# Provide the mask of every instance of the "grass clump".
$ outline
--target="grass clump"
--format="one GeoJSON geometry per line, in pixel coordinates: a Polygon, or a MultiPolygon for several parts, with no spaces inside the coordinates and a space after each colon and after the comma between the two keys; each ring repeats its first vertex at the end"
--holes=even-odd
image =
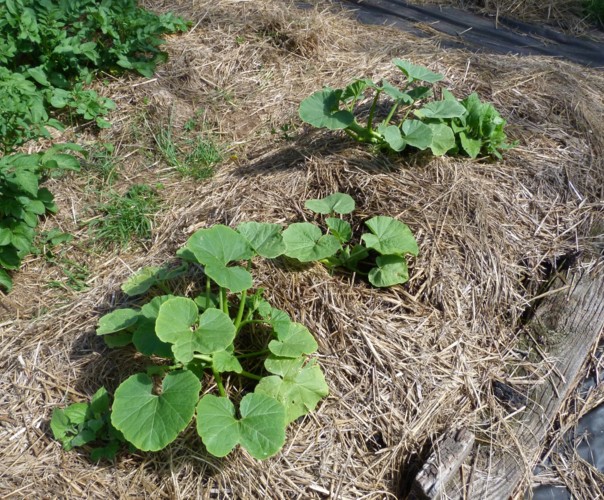
{"type": "Polygon", "coordinates": [[[106,202],[97,207],[101,214],[90,222],[91,230],[94,236],[102,246],[116,245],[125,248],[133,239],[144,240],[151,238],[153,215],[158,211],[160,206],[157,194],[153,188],[144,184],[135,184],[123,195],[112,192],[106,202]]]}
{"type": "Polygon", "coordinates": [[[154,136],[158,151],[168,165],[175,168],[183,176],[199,180],[207,179],[213,175],[215,165],[221,162],[223,158],[220,149],[212,139],[207,134],[200,132],[191,137],[182,136],[177,138],[171,124],[160,129],[154,136]]]}
{"type": "Polygon", "coordinates": [[[590,18],[599,24],[604,27],[604,0],[586,0],[585,8],[590,18]]]}

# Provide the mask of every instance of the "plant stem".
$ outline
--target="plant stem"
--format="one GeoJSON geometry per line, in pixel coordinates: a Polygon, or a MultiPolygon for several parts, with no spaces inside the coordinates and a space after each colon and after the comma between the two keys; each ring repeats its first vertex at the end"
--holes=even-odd
{"type": "Polygon", "coordinates": [[[400,105],[400,101],[397,100],[394,104],[385,120],[384,121],[383,123],[386,125],[390,122],[399,105],[400,105]]]}
{"type": "Polygon", "coordinates": [[[360,125],[355,121],[344,130],[356,140],[360,142],[365,142],[374,143],[378,142],[382,139],[381,135],[371,129],[365,128],[360,125]],[[350,133],[351,132],[356,133],[356,137],[350,133]]]}
{"type": "Polygon", "coordinates": [[[210,300],[211,286],[211,282],[209,277],[206,277],[206,288],[205,292],[206,300],[206,308],[209,308],[210,300]]]}
{"type": "Polygon", "coordinates": [[[377,102],[381,92],[380,90],[377,90],[371,106],[370,112],[367,124],[367,130],[370,131],[372,130],[373,119],[377,105],[377,102]]]}
{"type": "Polygon", "coordinates": [[[225,288],[221,287],[220,286],[219,295],[219,302],[220,308],[224,313],[228,315],[229,312],[228,309],[227,292],[225,288]]]}
{"type": "Polygon", "coordinates": [[[235,355],[237,359],[242,359],[246,358],[257,357],[262,355],[267,354],[270,352],[267,348],[263,350],[257,351],[243,354],[239,355],[235,355]]]}
{"type": "Polygon", "coordinates": [[[212,371],[218,388],[219,393],[221,397],[226,397],[226,393],[222,380],[222,378],[219,371],[212,367],[212,371]]]}
{"type": "Polygon", "coordinates": [[[240,329],[249,324],[254,324],[267,323],[267,321],[263,320],[245,320],[240,323],[239,328],[240,329]]]}
{"type": "Polygon", "coordinates": [[[201,361],[208,362],[212,362],[212,357],[208,356],[209,355],[195,354],[193,357],[196,359],[203,360],[201,361]]]}
{"type": "Polygon", "coordinates": [[[247,294],[247,289],[241,293],[239,307],[236,319],[234,324],[238,332],[242,321],[243,315],[245,309],[247,294]]]}
{"type": "Polygon", "coordinates": [[[244,370],[242,370],[239,374],[247,378],[255,380],[260,381],[263,377],[260,376],[246,371],[244,370]]]}

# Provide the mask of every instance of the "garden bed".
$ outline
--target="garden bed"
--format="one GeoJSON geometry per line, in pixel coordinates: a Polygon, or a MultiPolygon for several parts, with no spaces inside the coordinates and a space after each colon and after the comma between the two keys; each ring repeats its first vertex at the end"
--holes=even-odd
{"type": "Polygon", "coordinates": [[[604,178],[604,73],[548,58],[481,55],[442,49],[435,43],[387,28],[362,26],[328,4],[318,3],[305,9],[276,1],[150,1],[148,8],[173,11],[193,21],[189,33],[167,38],[168,62],[159,66],[153,78],[107,75],[94,89],[117,102],[110,128],[99,132],[91,127],[68,128],[63,138],[91,147],[100,142],[113,144],[110,167],[97,158],[84,171],[49,180],[61,212],[45,220],[43,229],[59,228],[75,238],[52,252],[55,257],[29,256],[9,295],[0,295],[1,381],[0,446],[0,493],[13,497],[290,498],[395,498],[405,493],[412,470],[426,455],[429,443],[450,428],[467,428],[492,447],[510,445],[509,409],[494,397],[494,381],[504,382],[523,393],[546,377],[551,365],[521,333],[526,313],[562,258],[576,256],[571,266],[591,265],[602,253],[604,178]],[[88,399],[102,384],[111,391],[145,362],[124,350],[110,351],[94,333],[99,316],[126,303],[119,285],[139,267],[167,262],[195,230],[217,223],[231,225],[250,220],[290,224],[310,218],[303,201],[339,191],[353,196],[361,219],[383,214],[398,218],[411,228],[419,242],[420,255],[411,261],[408,284],[378,290],[354,275],[329,272],[320,265],[293,267],[287,262],[258,260],[253,266],[257,285],[266,289],[266,298],[314,333],[330,393],[317,410],[289,427],[285,447],[273,458],[259,462],[240,449],[223,460],[209,456],[192,428],[161,453],[121,453],[114,463],[91,463],[85,454],[63,451],[48,428],[52,409],[88,399]],[[302,124],[296,112],[301,100],[324,85],[339,87],[358,77],[398,79],[392,58],[408,59],[445,75],[444,85],[459,97],[477,92],[484,101],[492,102],[508,122],[507,135],[520,143],[496,162],[418,153],[400,156],[377,152],[352,142],[342,133],[317,131],[302,124]],[[158,200],[150,239],[139,238],[125,247],[99,241],[89,222],[107,217],[107,211],[91,208],[107,202],[110,189],[122,194],[137,183],[152,187],[158,200]],[[223,158],[210,179],[194,179],[169,161],[158,137],[169,129],[185,149],[187,139],[200,134],[221,148],[223,158]]]}

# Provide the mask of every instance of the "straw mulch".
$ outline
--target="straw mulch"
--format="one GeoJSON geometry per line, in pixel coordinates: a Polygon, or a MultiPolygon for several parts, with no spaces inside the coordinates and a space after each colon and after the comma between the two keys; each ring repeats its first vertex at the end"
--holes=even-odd
{"type": "MultiPolygon", "coordinates": [[[[412,472],[431,441],[449,428],[469,427],[486,443],[510,446],[508,411],[493,396],[492,381],[504,381],[524,392],[548,371],[547,360],[532,362],[518,346],[520,319],[560,256],[579,256],[578,262],[590,262],[602,249],[604,178],[604,74],[550,59],[483,56],[439,49],[438,44],[385,28],[361,26],[325,4],[303,10],[279,1],[149,1],[149,7],[179,12],[194,22],[188,35],[170,37],[166,46],[171,57],[152,80],[122,78],[101,89],[119,104],[112,129],[100,138],[118,144],[130,182],[162,182],[165,208],[156,218],[153,241],[121,251],[96,249],[72,256],[87,264],[91,272],[87,292],[63,292],[44,286],[58,271],[42,259],[32,257],[16,278],[15,291],[0,301],[0,462],[0,494],[10,497],[39,498],[395,498],[404,493],[412,472]],[[124,304],[118,287],[133,270],[170,259],[194,229],[216,223],[233,224],[247,220],[288,223],[308,218],[303,201],[336,191],[348,192],[356,199],[358,221],[383,213],[407,222],[418,239],[421,254],[412,262],[410,283],[380,291],[349,275],[329,273],[319,265],[297,269],[261,260],[255,263],[255,281],[274,305],[284,309],[314,332],[331,393],[315,412],[289,427],[286,446],[278,456],[260,463],[239,450],[222,461],[208,456],[192,428],[162,453],[122,453],[114,464],[91,464],[83,453],[64,452],[51,436],[48,423],[53,408],[89,398],[101,384],[111,389],[136,369],[130,351],[109,351],[93,332],[100,314],[124,304]],[[495,104],[509,123],[508,134],[520,144],[500,162],[482,162],[459,158],[435,158],[422,154],[399,157],[373,153],[340,135],[311,130],[301,124],[296,112],[300,100],[323,85],[338,86],[358,76],[398,78],[389,61],[394,57],[407,58],[446,75],[445,85],[460,97],[474,91],[495,104]],[[171,117],[177,129],[199,108],[230,152],[214,178],[205,182],[186,181],[144,154],[153,144],[149,135],[133,136],[142,113],[153,127],[171,117]],[[284,140],[278,130],[288,123],[293,137],[284,140]]],[[[47,223],[71,231],[84,243],[89,236],[83,225],[88,194],[85,174],[52,181],[62,212],[47,223]]]]}

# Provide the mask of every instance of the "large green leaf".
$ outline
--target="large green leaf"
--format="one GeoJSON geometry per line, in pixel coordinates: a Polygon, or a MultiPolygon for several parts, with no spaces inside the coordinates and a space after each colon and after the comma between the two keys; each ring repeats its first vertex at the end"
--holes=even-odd
{"type": "Polygon", "coordinates": [[[96,334],[99,335],[106,335],[124,330],[134,325],[139,319],[140,315],[140,311],[128,308],[121,309],[118,309],[100,318],[96,334]]]}
{"type": "Polygon", "coordinates": [[[138,322],[132,336],[132,342],[138,351],[146,356],[150,356],[154,355],[166,358],[173,358],[172,344],[161,341],[155,332],[155,320],[143,317],[138,322]]]}
{"type": "Polygon", "coordinates": [[[340,110],[339,107],[342,91],[326,88],[322,90],[314,93],[302,101],[299,108],[299,115],[303,121],[319,128],[324,127],[333,130],[344,129],[351,125],[354,121],[354,115],[350,112],[346,110],[340,110]]]}
{"type": "Polygon", "coordinates": [[[439,119],[456,118],[466,114],[466,108],[456,100],[446,99],[439,101],[433,101],[427,104],[422,108],[415,111],[415,115],[420,118],[439,119]]]}
{"type": "Polygon", "coordinates": [[[320,367],[312,360],[305,364],[303,358],[292,359],[268,358],[265,362],[266,370],[276,375],[263,378],[255,388],[255,393],[264,394],[275,398],[283,403],[286,409],[287,423],[291,422],[297,418],[313,410],[321,399],[328,395],[329,390],[320,367]]]}
{"type": "Polygon", "coordinates": [[[263,300],[259,306],[258,311],[262,318],[268,322],[272,326],[275,331],[278,330],[287,329],[292,321],[290,317],[286,312],[276,308],[272,307],[269,302],[263,300]]]}
{"type": "Polygon", "coordinates": [[[364,91],[368,88],[376,88],[375,84],[372,80],[368,79],[357,79],[344,88],[339,98],[341,101],[348,102],[351,100],[357,100],[364,96],[364,91]]]}
{"type": "Polygon", "coordinates": [[[386,94],[396,100],[402,102],[406,104],[412,104],[414,101],[413,97],[407,93],[402,91],[388,82],[385,78],[382,82],[381,90],[386,94]]]}
{"type": "Polygon", "coordinates": [[[385,255],[377,257],[376,262],[377,266],[371,269],[368,276],[369,281],[373,286],[380,287],[389,287],[398,284],[406,283],[409,279],[408,268],[405,256],[393,255],[385,255]]]}
{"type": "Polygon", "coordinates": [[[450,150],[456,147],[455,135],[450,126],[440,123],[432,123],[428,125],[432,131],[432,142],[429,147],[434,155],[439,156],[445,155],[450,150]]]}
{"type": "Polygon", "coordinates": [[[194,254],[199,263],[206,265],[220,265],[225,266],[232,261],[248,260],[253,257],[254,253],[246,238],[234,230],[224,225],[216,225],[208,229],[203,229],[199,230],[192,235],[187,242],[185,247],[194,254]]]}
{"type": "Polygon", "coordinates": [[[299,323],[291,322],[285,328],[281,327],[275,328],[278,340],[273,340],[269,343],[268,348],[274,355],[287,358],[296,358],[304,354],[310,354],[316,351],[318,347],[317,343],[312,335],[306,327],[299,323]]]}
{"type": "Polygon", "coordinates": [[[192,360],[195,353],[210,354],[224,350],[232,344],[236,334],[236,329],[230,317],[225,313],[218,309],[206,309],[199,318],[199,327],[194,331],[185,331],[180,333],[178,339],[174,342],[173,351],[176,359],[186,364],[192,360]]]}
{"type": "Polygon", "coordinates": [[[362,239],[367,247],[374,250],[383,255],[403,255],[407,253],[414,255],[418,255],[418,248],[417,243],[410,229],[403,223],[391,217],[385,216],[377,216],[365,222],[372,234],[366,233],[362,235],[362,239]]]}
{"type": "Polygon", "coordinates": [[[161,341],[175,344],[181,336],[192,331],[192,327],[196,325],[199,320],[198,308],[193,300],[183,297],[175,297],[167,300],[160,305],[156,320],[155,329],[157,336],[161,341]]]}
{"type": "Polygon", "coordinates": [[[0,246],[4,246],[9,245],[11,241],[12,231],[7,227],[1,227],[0,225],[0,246]]]}
{"type": "Polygon", "coordinates": [[[29,170],[21,169],[17,169],[14,173],[12,177],[7,178],[8,181],[16,187],[26,193],[34,197],[36,197],[38,190],[38,184],[39,180],[37,174],[29,170]]]}
{"type": "Polygon", "coordinates": [[[160,395],[153,394],[153,380],[145,374],[139,373],[128,378],[116,390],[111,417],[111,421],[115,428],[122,432],[125,439],[142,451],[156,451],[162,449],[175,439],[179,433],[187,427],[194,413],[201,388],[201,384],[198,378],[190,371],[175,371],[167,374],[163,381],[160,395]]]}
{"type": "Polygon", "coordinates": [[[160,268],[156,266],[150,266],[142,268],[138,271],[122,284],[121,288],[124,293],[129,296],[135,296],[146,292],[157,283],[156,275],[160,268]]]}
{"type": "Polygon", "coordinates": [[[103,339],[106,345],[111,348],[117,348],[126,346],[132,343],[133,333],[128,331],[121,332],[104,335],[103,339]]]}
{"type": "Polygon", "coordinates": [[[175,297],[171,295],[166,295],[155,297],[141,308],[141,313],[142,317],[139,320],[133,333],[132,341],[139,352],[148,356],[155,355],[172,359],[173,355],[170,343],[164,342],[158,338],[155,329],[156,321],[161,305],[170,299],[175,297]]]}
{"type": "Polygon", "coordinates": [[[11,245],[0,247],[0,268],[4,268],[8,270],[15,270],[19,268],[21,263],[21,258],[16,249],[11,245]]]}
{"type": "Polygon", "coordinates": [[[242,267],[238,266],[227,267],[221,264],[208,264],[205,268],[205,274],[221,287],[226,288],[232,292],[235,293],[241,292],[252,287],[253,283],[253,278],[250,272],[242,267]]]}
{"type": "Polygon", "coordinates": [[[469,137],[465,132],[460,132],[459,136],[462,148],[471,158],[476,158],[480,154],[482,147],[482,140],[469,137]]]}
{"type": "Polygon", "coordinates": [[[391,62],[400,69],[407,77],[410,82],[417,81],[423,81],[431,83],[434,83],[443,79],[443,75],[435,73],[420,65],[415,65],[408,61],[397,59],[395,59],[391,62]]]}
{"type": "Polygon", "coordinates": [[[426,149],[432,142],[432,131],[429,126],[417,120],[405,120],[401,126],[403,139],[409,145],[422,150],[426,149]]]}
{"type": "Polygon", "coordinates": [[[336,192],[321,199],[310,199],[305,202],[305,208],[319,214],[325,214],[327,215],[335,213],[344,215],[353,212],[355,208],[355,201],[350,195],[343,193],[336,192]]]}
{"type": "Polygon", "coordinates": [[[265,459],[277,453],[285,443],[285,411],[283,405],[275,399],[264,394],[252,393],[246,395],[242,400],[240,406],[240,420],[235,417],[235,406],[228,398],[211,395],[204,396],[200,401],[197,407],[197,430],[210,454],[220,457],[226,456],[238,443],[256,459],[265,459]]]}
{"type": "Polygon", "coordinates": [[[237,225],[237,231],[244,236],[256,253],[261,256],[267,258],[275,258],[283,254],[285,250],[285,245],[281,234],[282,228],[279,224],[250,222],[247,222],[237,225]]]}
{"type": "Polygon", "coordinates": [[[323,235],[320,228],[310,223],[292,223],[283,233],[283,237],[286,247],[285,255],[289,257],[295,258],[302,262],[308,262],[315,261],[329,257],[337,253],[342,248],[338,239],[331,235],[323,235]]]}
{"type": "Polygon", "coordinates": [[[382,125],[378,126],[377,131],[383,136],[385,141],[390,147],[394,151],[400,152],[406,147],[407,143],[403,138],[399,127],[395,125],[382,125]]]}
{"type": "Polygon", "coordinates": [[[149,266],[142,268],[129,278],[121,287],[122,291],[130,297],[143,294],[158,283],[166,280],[173,279],[185,273],[187,268],[186,264],[170,270],[167,266],[149,266]]]}

